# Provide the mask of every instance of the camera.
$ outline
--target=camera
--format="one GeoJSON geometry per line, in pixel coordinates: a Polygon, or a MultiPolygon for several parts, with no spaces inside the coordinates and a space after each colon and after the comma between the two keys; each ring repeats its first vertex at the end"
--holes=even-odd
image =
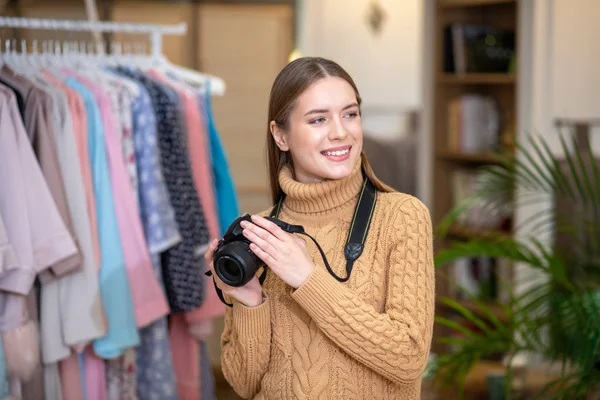
{"type": "Polygon", "coordinates": [[[214,270],[218,277],[226,284],[233,287],[243,286],[255,276],[257,270],[265,264],[249,248],[251,242],[243,235],[241,224],[242,221],[252,222],[249,214],[244,214],[235,220],[226,231],[216,247],[213,260],[214,270]]]}
{"type": "MultiPolygon", "coordinates": [[[[238,287],[243,286],[254,277],[258,269],[265,263],[250,250],[250,241],[243,235],[242,231],[241,222],[245,221],[252,223],[250,215],[245,213],[233,221],[217,245],[213,259],[214,270],[218,277],[226,284],[233,287],[238,287]]],[[[264,217],[274,223],[284,230],[290,233],[301,233],[305,230],[300,226],[290,225],[273,217],[264,217]]]]}

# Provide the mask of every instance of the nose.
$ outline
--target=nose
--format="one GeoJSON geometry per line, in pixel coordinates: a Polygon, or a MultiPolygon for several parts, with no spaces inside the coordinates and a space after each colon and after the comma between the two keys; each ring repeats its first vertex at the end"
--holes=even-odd
{"type": "Polygon", "coordinates": [[[328,135],[329,140],[333,140],[331,141],[337,140],[337,141],[345,139],[347,137],[348,133],[345,128],[341,119],[338,117],[339,118],[334,118],[334,122],[335,123],[331,124],[331,128],[328,135]]]}

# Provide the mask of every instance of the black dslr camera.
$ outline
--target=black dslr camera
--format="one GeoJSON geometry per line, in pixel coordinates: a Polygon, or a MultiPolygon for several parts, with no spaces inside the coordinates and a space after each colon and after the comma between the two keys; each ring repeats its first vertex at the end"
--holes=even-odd
{"type": "MultiPolygon", "coordinates": [[[[233,287],[239,287],[244,285],[254,277],[258,269],[264,265],[263,261],[252,252],[249,247],[251,242],[243,235],[240,223],[245,220],[252,224],[250,215],[246,213],[236,219],[229,227],[216,247],[213,260],[214,270],[218,277],[226,284],[233,287]]],[[[291,225],[272,217],[264,217],[276,224],[285,231],[291,233],[302,233],[305,231],[301,226],[291,225]]]]}

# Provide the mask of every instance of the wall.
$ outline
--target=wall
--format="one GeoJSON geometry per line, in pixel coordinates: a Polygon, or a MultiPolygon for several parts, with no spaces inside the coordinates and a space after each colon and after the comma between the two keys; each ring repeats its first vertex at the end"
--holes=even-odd
{"type": "Polygon", "coordinates": [[[600,3],[596,0],[578,0],[574,2],[551,1],[553,9],[551,17],[553,26],[551,38],[552,44],[552,50],[549,56],[552,65],[550,90],[552,94],[551,112],[554,117],[566,117],[579,119],[600,118],[600,75],[597,70],[600,63],[600,25],[597,20],[600,15],[600,3]]]}
{"type": "Polygon", "coordinates": [[[332,59],[346,69],[356,82],[363,99],[363,121],[365,130],[374,135],[387,136],[401,134],[406,131],[409,121],[404,117],[404,112],[422,109],[422,70],[421,66],[423,13],[423,0],[383,0],[379,1],[386,14],[380,34],[376,34],[371,31],[367,22],[367,14],[372,1],[350,2],[343,0],[299,0],[297,6],[298,48],[303,56],[321,56],[332,59]]]}

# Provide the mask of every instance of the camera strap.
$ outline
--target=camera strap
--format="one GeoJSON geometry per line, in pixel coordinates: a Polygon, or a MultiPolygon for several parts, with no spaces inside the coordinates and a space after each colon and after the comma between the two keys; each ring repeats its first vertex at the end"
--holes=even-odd
{"type": "MultiPolygon", "coordinates": [[[[316,239],[302,229],[290,232],[305,235],[311,239],[317,247],[320,253],[326,268],[333,277],[340,282],[346,282],[350,278],[354,262],[359,258],[363,251],[366,238],[370,227],[377,198],[377,192],[372,182],[365,176],[357,204],[355,208],[344,250],[344,254],[346,261],[346,277],[342,278],[333,271],[330,266],[324,252],[316,239]]],[[[282,196],[272,210],[269,216],[273,218],[278,218],[280,212],[283,204],[284,196],[282,196]]],[[[266,267],[261,274],[259,280],[262,285],[266,277],[267,269],[266,267]]]]}

